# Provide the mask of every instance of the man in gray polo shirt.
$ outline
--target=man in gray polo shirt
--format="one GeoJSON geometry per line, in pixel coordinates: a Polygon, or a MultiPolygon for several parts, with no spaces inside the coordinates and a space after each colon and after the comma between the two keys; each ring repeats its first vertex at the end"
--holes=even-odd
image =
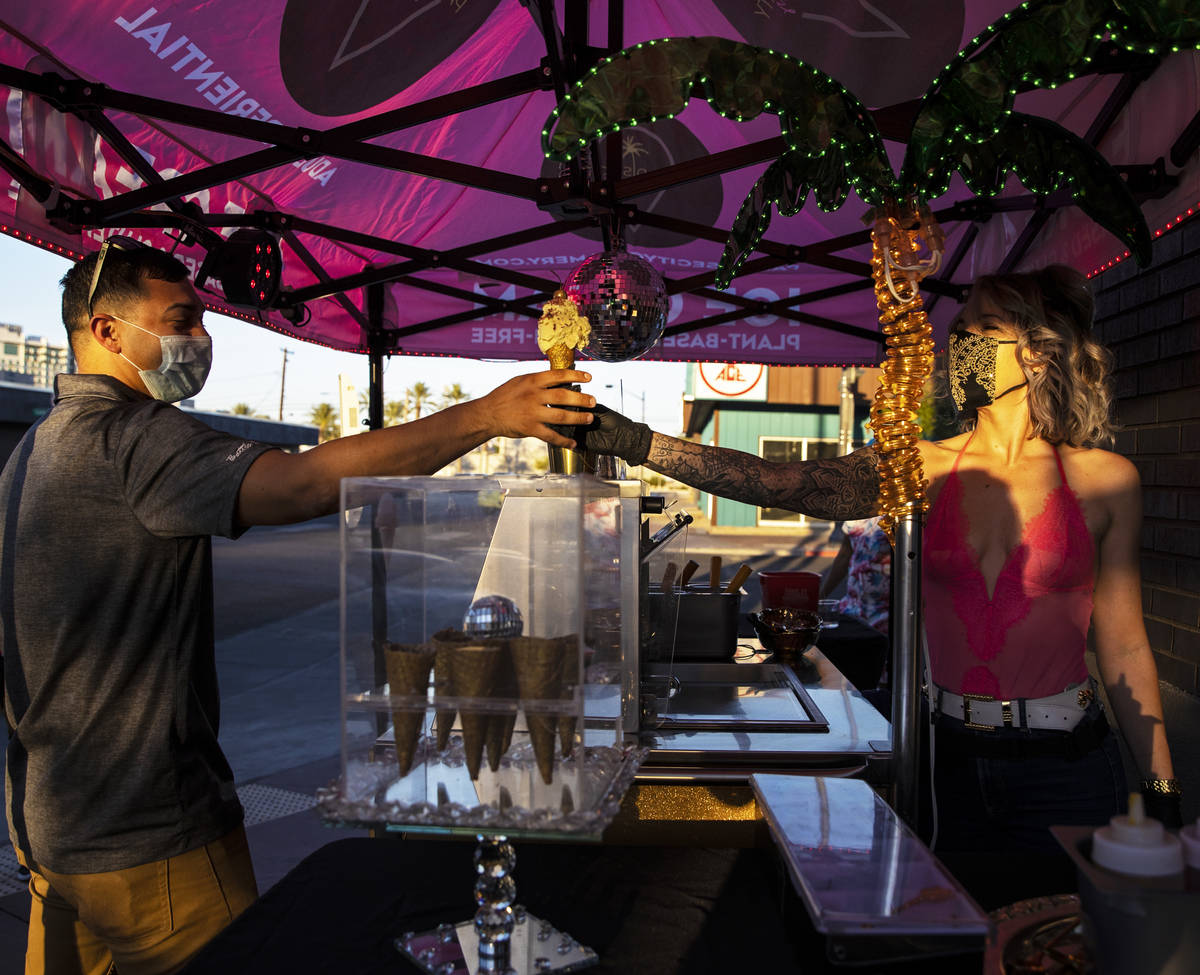
{"type": "Polygon", "coordinates": [[[340,480],[346,476],[429,474],[494,436],[534,436],[565,447],[573,442],[548,426],[580,419],[562,406],[592,407],[594,399],[560,385],[590,380],[588,374],[564,369],[517,377],[487,395],[409,424],[335,441],[296,456],[217,432],[168,404],[199,392],[211,362],[211,342],[202,323],[202,306],[181,263],[158,250],[109,247],[74,266],[63,279],[63,317],[80,372],[56,377],[54,407],[22,440],[0,476],[0,644],[5,668],[5,711],[11,727],[6,772],[8,821],[15,850],[33,874],[27,972],[103,974],[114,962],[122,975],[173,972],[257,896],[231,770],[217,743],[218,697],[214,652],[211,535],[235,537],[251,525],[295,522],[337,511],[340,480]]]}

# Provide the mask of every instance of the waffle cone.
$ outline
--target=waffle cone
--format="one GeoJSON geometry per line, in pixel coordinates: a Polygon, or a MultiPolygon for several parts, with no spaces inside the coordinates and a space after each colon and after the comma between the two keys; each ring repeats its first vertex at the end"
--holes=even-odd
{"type": "MultiPolygon", "coordinates": [[[[430,673],[434,663],[435,652],[432,646],[425,644],[420,645],[384,643],[386,671],[391,695],[424,695],[427,691],[430,673]]],[[[425,712],[424,707],[392,711],[396,756],[401,776],[407,775],[413,764],[425,712]]]]}
{"type": "MultiPolygon", "coordinates": [[[[493,694],[496,676],[500,661],[501,651],[498,647],[479,644],[467,644],[453,647],[450,656],[451,677],[454,694],[459,697],[487,698],[493,694]]],[[[463,709],[460,714],[463,734],[463,743],[467,766],[472,779],[477,779],[480,770],[490,714],[463,709]]]]}
{"type": "MultiPolygon", "coordinates": [[[[565,700],[573,697],[575,688],[579,680],[579,658],[577,633],[559,639],[563,658],[563,674],[561,695],[565,700]]],[[[577,717],[573,715],[560,715],[557,719],[557,728],[561,751],[564,758],[572,754],[577,721],[577,717]]]]}
{"type": "Polygon", "coordinates": [[[550,347],[546,352],[550,367],[553,369],[568,369],[573,368],[575,359],[575,350],[564,345],[557,344],[550,347]]]}
{"type": "MultiPolygon", "coordinates": [[[[563,652],[560,640],[551,638],[519,637],[511,641],[512,655],[520,697],[525,700],[556,699],[560,696],[563,682],[563,652]]],[[[544,782],[548,784],[552,783],[557,716],[530,712],[526,708],[525,717],[538,768],[544,782]]]]}
{"type": "MultiPolygon", "coordinates": [[[[494,772],[498,771],[502,756],[507,752],[511,744],[516,718],[514,714],[493,714],[489,716],[486,741],[487,757],[490,769],[494,772]]],[[[518,693],[510,646],[507,640],[488,641],[488,645],[495,645],[501,652],[496,676],[494,696],[500,698],[516,698],[518,693]]]]}
{"type": "MultiPolygon", "coordinates": [[[[451,696],[455,693],[452,683],[450,657],[453,647],[465,643],[468,639],[461,631],[443,630],[433,635],[433,642],[436,652],[434,667],[434,680],[435,696],[451,696]]],[[[438,708],[436,712],[436,745],[439,752],[447,747],[452,729],[457,713],[454,708],[438,708]]]]}

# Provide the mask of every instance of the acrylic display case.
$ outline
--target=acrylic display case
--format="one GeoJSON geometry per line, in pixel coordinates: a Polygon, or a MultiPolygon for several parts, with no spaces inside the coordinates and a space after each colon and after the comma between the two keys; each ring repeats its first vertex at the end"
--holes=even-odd
{"type": "Polygon", "coordinates": [[[342,778],[319,797],[327,821],[421,832],[597,838],[614,815],[636,771],[641,752],[623,739],[621,532],[620,485],[587,477],[547,476],[358,478],[342,481],[342,778]]]}

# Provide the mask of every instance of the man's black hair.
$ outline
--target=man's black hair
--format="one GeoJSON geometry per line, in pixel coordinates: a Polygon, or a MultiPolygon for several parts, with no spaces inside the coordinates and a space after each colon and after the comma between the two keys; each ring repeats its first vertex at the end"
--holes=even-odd
{"type": "Polygon", "coordinates": [[[148,279],[176,282],[188,278],[188,269],[179,260],[163,251],[149,247],[127,250],[114,246],[108,249],[90,309],[88,305],[88,293],[96,263],[99,258],[98,252],[91,254],[71,267],[59,282],[62,288],[62,317],[71,345],[88,330],[93,310],[117,309],[144,296],[143,282],[148,279]]]}

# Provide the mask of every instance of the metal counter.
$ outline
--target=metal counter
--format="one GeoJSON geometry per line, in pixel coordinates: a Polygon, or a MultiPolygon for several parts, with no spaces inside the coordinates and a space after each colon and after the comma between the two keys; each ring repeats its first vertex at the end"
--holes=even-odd
{"type": "Polygon", "coordinates": [[[607,843],[729,847],[763,847],[771,844],[770,832],[751,783],[754,773],[861,778],[886,794],[891,759],[889,723],[817,648],[809,649],[793,669],[774,665],[756,640],[739,640],[746,652],[738,664],[676,664],[673,670],[683,686],[679,709],[667,710],[661,727],[643,728],[639,738],[649,749],[619,814],[604,835],[607,843]],[[688,678],[732,676],[732,680],[705,681],[685,711],[688,678]]]}
{"type": "Polygon", "coordinates": [[[795,667],[771,664],[756,640],[738,641],[747,651],[743,659],[733,665],[676,664],[672,671],[686,688],[679,696],[685,705],[688,678],[694,674],[711,690],[723,685],[703,678],[728,674],[725,687],[735,690],[736,696],[714,707],[711,701],[702,702],[707,708],[671,711],[669,700],[658,727],[643,728],[641,738],[651,751],[638,776],[638,782],[678,780],[747,782],[754,771],[803,772],[860,776],[873,783],[884,783],[891,754],[891,729],[888,722],[816,647],[807,651],[795,667]],[[752,674],[767,667],[784,671],[797,692],[789,703],[778,679],[756,682],[752,674]]]}

